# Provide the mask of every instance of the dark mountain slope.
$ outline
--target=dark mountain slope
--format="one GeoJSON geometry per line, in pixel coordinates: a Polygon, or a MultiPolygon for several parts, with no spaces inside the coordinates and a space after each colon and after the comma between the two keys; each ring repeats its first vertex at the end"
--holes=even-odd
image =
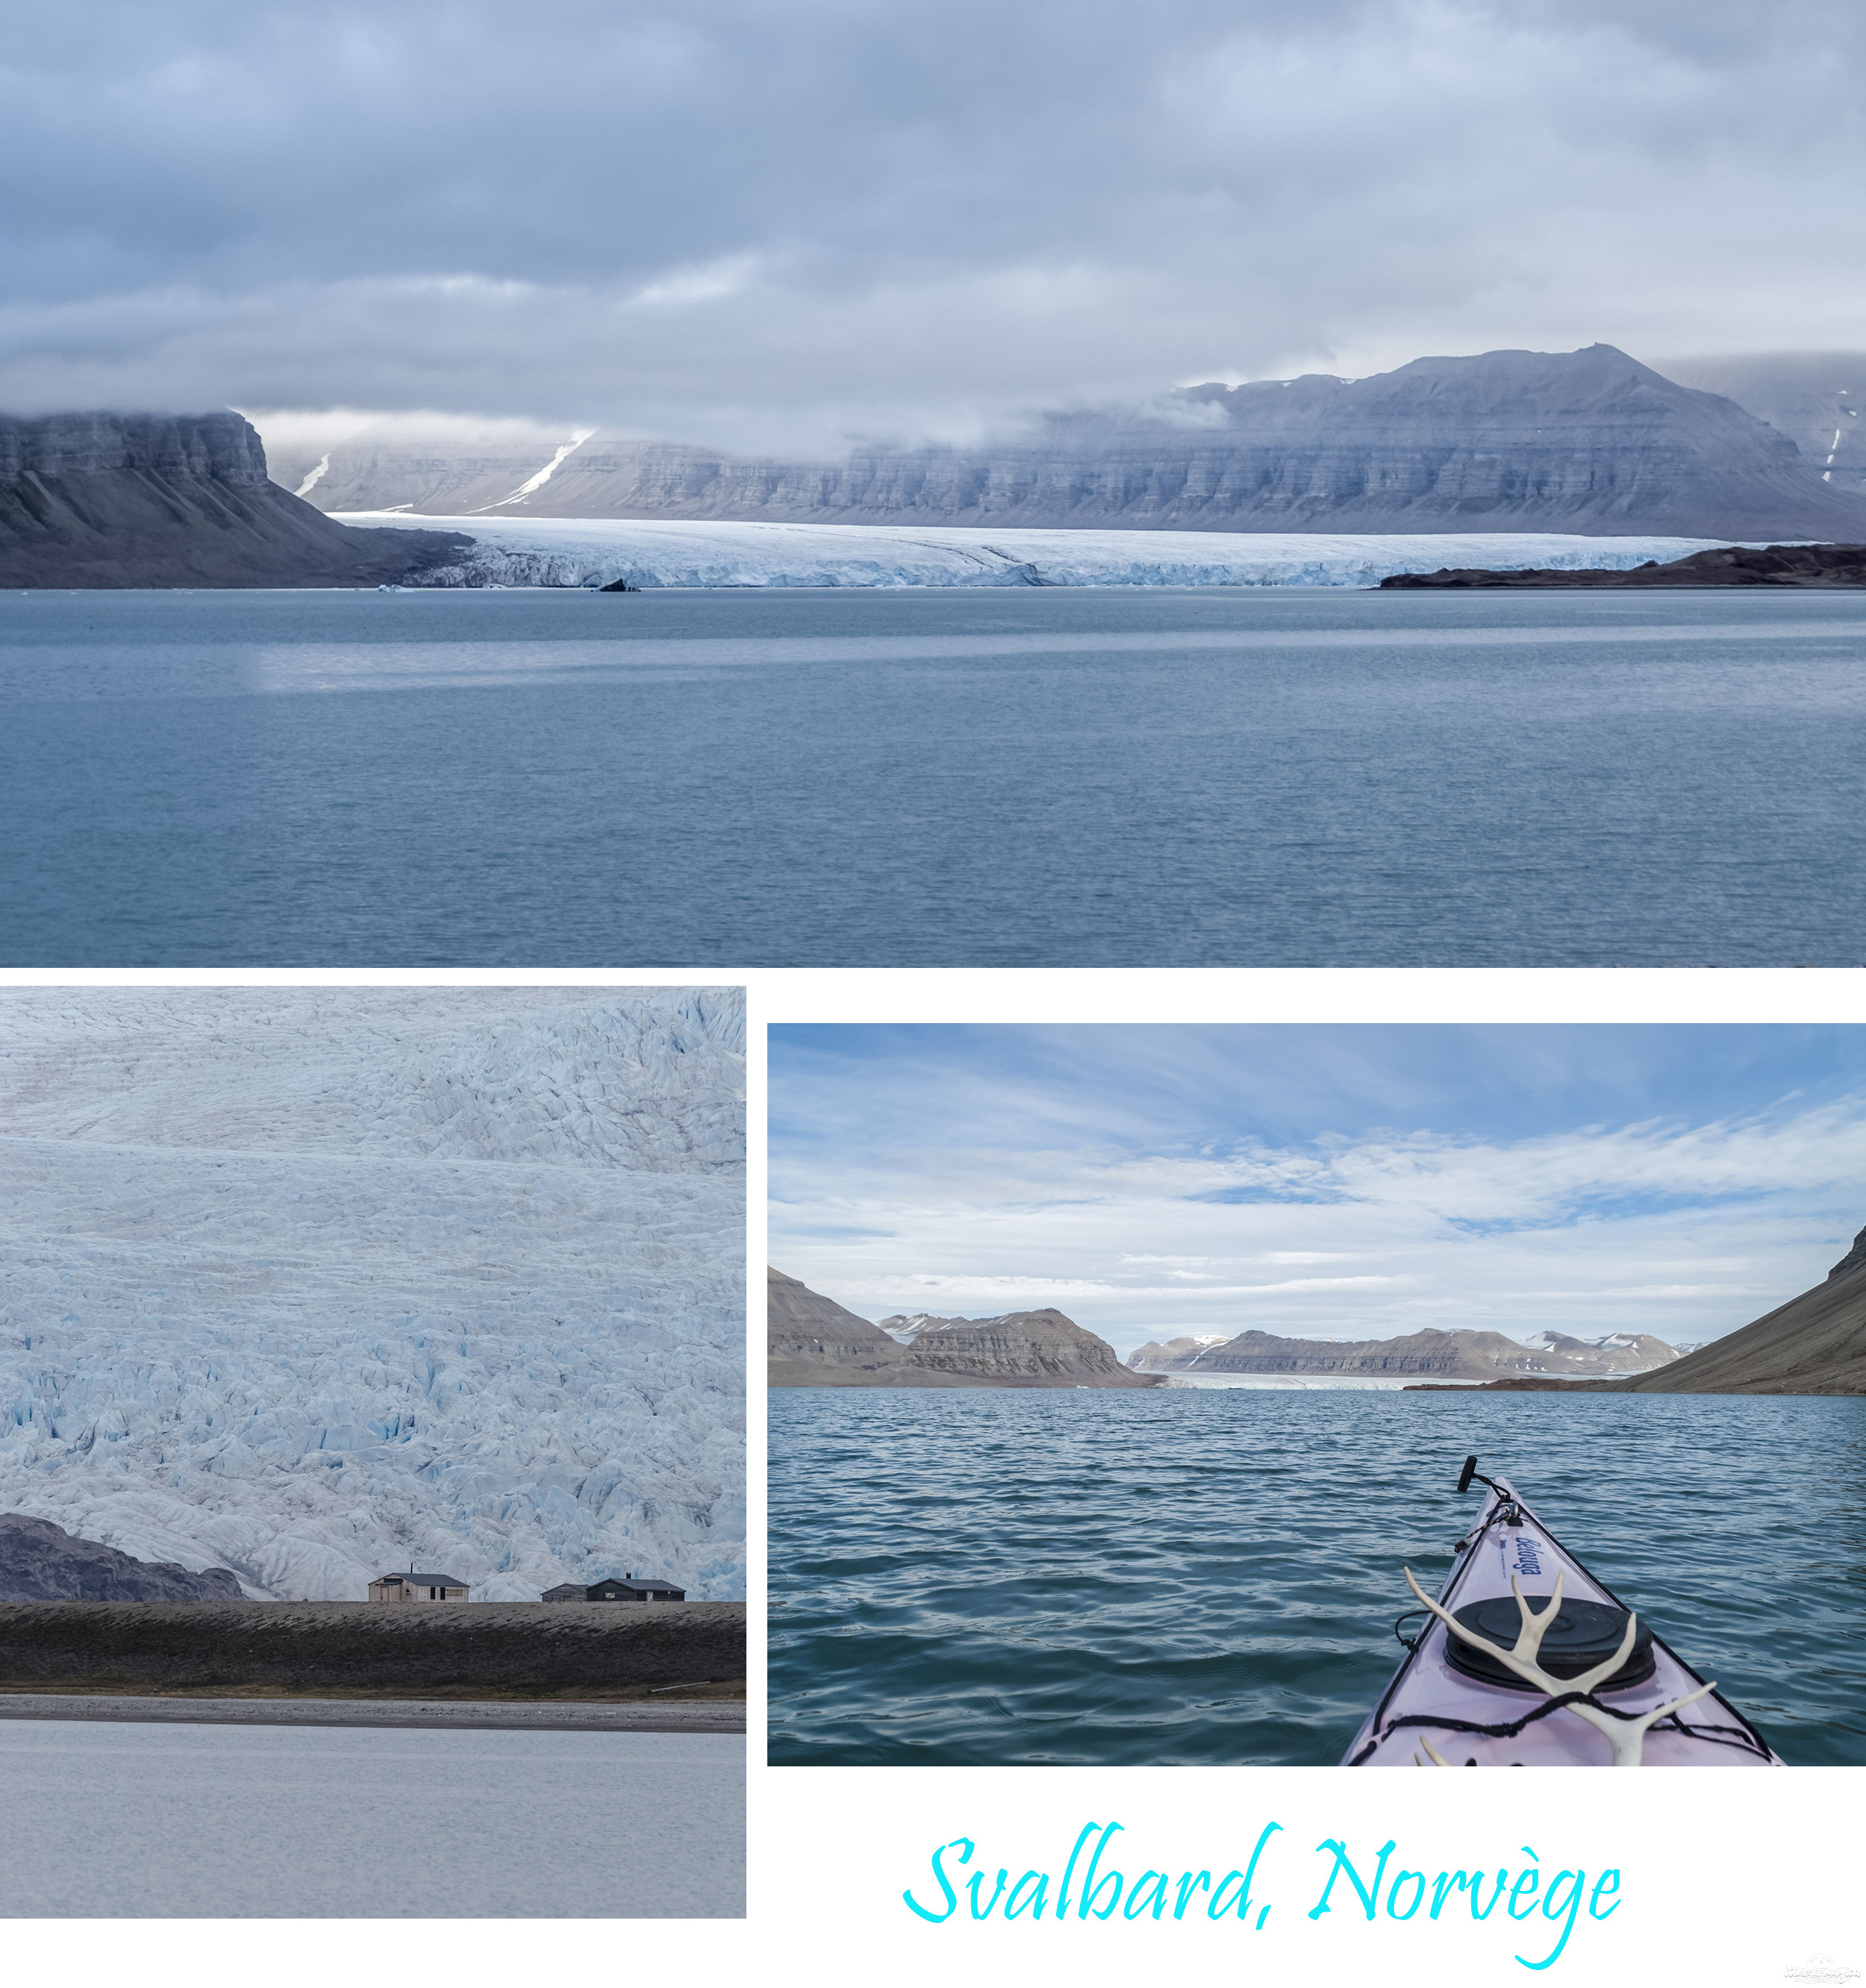
{"type": "Polygon", "coordinates": [[[195,1573],[171,1563],[144,1563],[100,1543],[75,1537],[49,1521],[12,1513],[0,1516],[0,1604],[56,1601],[159,1602],[240,1601],[243,1596],[236,1576],[223,1567],[195,1573]]]}
{"type": "Polygon", "coordinates": [[[1832,488],[1844,495],[1866,498],[1866,355],[1856,352],[1746,355],[1664,363],[1661,370],[1680,384],[1725,397],[1793,441],[1805,462],[1832,488]]]}
{"type": "Polygon", "coordinates": [[[345,527],[269,481],[259,437],[239,414],[225,411],[196,416],[66,414],[30,418],[0,416],[0,587],[81,588],[361,586],[397,582],[446,557],[465,541],[455,534],[371,532],[345,527]]]}
{"type": "Polygon", "coordinates": [[[906,1351],[870,1321],[863,1320],[793,1278],[767,1267],[767,1347],[774,1384],[785,1384],[777,1370],[830,1367],[870,1373],[902,1364],[906,1351]]]}
{"type": "Polygon", "coordinates": [[[1824,1282],[1749,1324],[1655,1371],[1625,1379],[1596,1382],[1518,1374],[1482,1384],[1488,1390],[1610,1393],[1715,1393],[1792,1395],[1866,1395],[1866,1229],[1861,1229],[1848,1254],[1836,1264],[1824,1282]]]}
{"type": "Polygon", "coordinates": [[[1866,1393],[1866,1229],[1861,1230],[1851,1251],[1820,1283],[1740,1330],[1712,1342],[1665,1369],[1616,1385],[1615,1391],[1793,1395],[1855,1395],[1866,1393]]]}

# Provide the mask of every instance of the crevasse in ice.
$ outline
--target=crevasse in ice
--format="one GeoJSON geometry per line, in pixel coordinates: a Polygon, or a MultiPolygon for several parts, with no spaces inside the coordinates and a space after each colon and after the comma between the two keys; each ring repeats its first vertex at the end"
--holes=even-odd
{"type": "Polygon", "coordinates": [[[530,1599],[563,1578],[634,1571],[672,1579],[699,1599],[743,1595],[743,1005],[739,990],[114,989],[0,994],[0,1507],[41,1516],[141,1557],[232,1567],[256,1595],[361,1599],[373,1575],[416,1562],[469,1581],[481,1599],[530,1599]]]}

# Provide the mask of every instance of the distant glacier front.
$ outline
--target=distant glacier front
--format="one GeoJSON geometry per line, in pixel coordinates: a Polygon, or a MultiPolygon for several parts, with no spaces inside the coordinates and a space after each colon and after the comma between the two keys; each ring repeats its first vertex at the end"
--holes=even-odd
{"type": "Polygon", "coordinates": [[[474,541],[459,557],[421,576],[422,585],[601,588],[621,582],[639,588],[835,588],[1055,587],[1372,587],[1391,574],[1449,568],[1628,570],[1653,560],[1664,563],[1726,542],[1696,538],[1513,532],[1421,534],[1233,533],[1091,529],[1004,529],[632,519],[442,517],[381,512],[337,514],[345,525],[462,533],[474,541]]]}
{"type": "Polygon", "coordinates": [[[672,1580],[698,1600],[744,1597],[744,1002],[740,989],[117,988],[0,993],[0,1508],[44,1517],[141,1558],[230,1567],[257,1597],[363,1600],[371,1577],[414,1564],[470,1582],[477,1599],[532,1600],[560,1580],[632,1572],[672,1580]]]}

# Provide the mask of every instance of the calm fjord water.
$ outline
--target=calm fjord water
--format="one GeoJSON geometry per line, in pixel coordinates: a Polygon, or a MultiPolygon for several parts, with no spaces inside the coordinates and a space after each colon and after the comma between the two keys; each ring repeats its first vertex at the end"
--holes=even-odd
{"type": "Polygon", "coordinates": [[[0,1918],[735,1918],[745,1913],[744,1741],[725,1735],[240,1726],[6,1719],[0,1721],[0,1766],[15,1797],[0,1810],[0,1918]]]}
{"type": "Polygon", "coordinates": [[[1866,1401],[1814,1398],[1503,1396],[1162,1389],[1150,1391],[838,1389],[775,1390],[770,1397],[770,1759],[779,1764],[1336,1763],[1402,1655],[1390,1625],[1408,1606],[1403,1563],[1433,1592],[1480,1499],[1451,1490],[1468,1450],[1509,1478],[1565,1545],[1756,1723],[1790,1764],[1866,1763],[1866,1401]]]}
{"type": "Polygon", "coordinates": [[[1858,963],[1858,891],[1866,857],[1866,600],[1842,595],[1389,595],[1323,590],[1028,590],[879,592],[84,593],[0,595],[0,963],[36,965],[1509,965],[1858,963]]]}

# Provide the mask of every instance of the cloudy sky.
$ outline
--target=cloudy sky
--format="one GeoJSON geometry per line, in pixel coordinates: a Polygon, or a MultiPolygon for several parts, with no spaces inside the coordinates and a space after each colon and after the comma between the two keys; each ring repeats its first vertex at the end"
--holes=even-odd
{"type": "Polygon", "coordinates": [[[1360,374],[1425,353],[1614,342],[1644,357],[1740,350],[1858,348],[1866,268],[1853,249],[1866,140],[1866,11],[1835,0],[436,0],[399,8],[356,0],[66,0],[9,8],[0,55],[0,405],[416,409],[593,423],[740,446],[820,447],[849,436],[970,435],[1029,407],[1140,397],[1172,384],[1320,369],[1360,374]]]}
{"type": "Polygon", "coordinates": [[[1866,1029],[1765,1027],[784,1028],[771,1031],[771,1261],[866,1317],[918,1310],[974,1317],[1054,1303],[1126,1353],[1149,1337],[1253,1328],[1294,1336],[1357,1339],[1437,1328],[1654,1333],[1677,1344],[1732,1330],[1822,1279],[1866,1220],[1866,1029]]]}

